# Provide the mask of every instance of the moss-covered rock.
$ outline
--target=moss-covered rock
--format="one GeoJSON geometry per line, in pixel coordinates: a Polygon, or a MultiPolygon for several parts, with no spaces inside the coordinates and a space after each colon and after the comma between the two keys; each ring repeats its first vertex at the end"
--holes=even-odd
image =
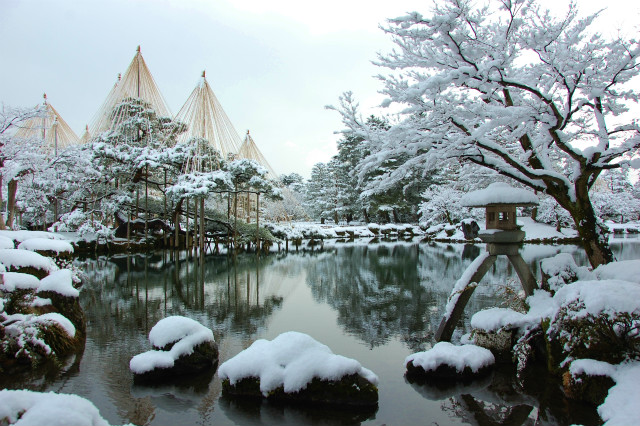
{"type": "MultiPolygon", "coordinates": [[[[173,367],[167,368],[158,368],[139,374],[134,373],[134,383],[142,384],[143,383],[157,383],[173,379],[210,371],[215,368],[218,362],[219,351],[216,343],[211,341],[206,341],[195,346],[192,353],[178,357],[174,362],[173,367]]],[[[173,343],[161,348],[155,348],[165,351],[169,351],[174,344],[173,343]]]]}
{"type": "Polygon", "coordinates": [[[566,371],[562,376],[563,389],[567,397],[576,400],[584,401],[593,405],[598,406],[602,404],[607,396],[609,389],[616,383],[613,379],[605,375],[588,375],[584,373],[577,375],[573,375],[570,371],[566,371]]]}
{"type": "MultiPolygon", "coordinates": [[[[283,386],[278,387],[267,394],[266,399],[274,401],[284,401],[296,403],[317,404],[343,406],[376,406],[378,402],[378,388],[367,380],[357,374],[347,375],[336,381],[314,378],[302,389],[296,392],[285,392],[283,386]]],[[[223,380],[222,389],[224,396],[232,397],[265,398],[260,389],[260,382],[258,378],[251,377],[242,379],[232,385],[228,379],[223,380]]]]}
{"type": "Polygon", "coordinates": [[[482,367],[475,371],[469,367],[465,367],[460,371],[456,367],[445,364],[438,365],[435,369],[424,369],[421,365],[416,365],[411,361],[406,364],[406,378],[413,381],[429,380],[431,379],[445,381],[449,380],[452,381],[469,381],[481,378],[490,374],[493,369],[493,365],[482,367]]]}
{"type": "Polygon", "coordinates": [[[490,332],[478,329],[473,330],[474,342],[476,345],[490,350],[493,354],[497,362],[512,362],[513,354],[513,347],[517,340],[517,334],[518,330],[514,328],[512,329],[501,328],[490,332]]]}

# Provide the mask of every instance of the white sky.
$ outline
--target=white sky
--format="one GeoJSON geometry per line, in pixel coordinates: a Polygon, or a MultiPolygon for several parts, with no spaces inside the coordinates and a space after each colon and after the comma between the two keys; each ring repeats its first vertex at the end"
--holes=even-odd
{"type": "MultiPolygon", "coordinates": [[[[41,102],[43,93],[80,137],[116,80],[117,74],[125,71],[135,53],[136,46],[141,45],[143,56],[173,113],[178,111],[195,86],[203,69],[210,84],[241,137],[249,130],[264,155],[279,174],[297,172],[308,178],[313,163],[328,161],[336,151],[335,143],[340,137],[333,133],[343,127],[337,112],[323,109],[325,105],[336,104],[343,91],[351,90],[363,106],[372,107],[381,100],[377,92],[382,86],[373,76],[384,71],[370,64],[378,52],[387,52],[392,44],[378,27],[387,18],[399,16],[414,10],[427,14],[431,2],[423,0],[329,0],[312,2],[285,0],[0,0],[0,102],[14,106],[32,106],[41,102]]],[[[579,0],[578,5],[585,14],[607,6],[598,28],[604,34],[615,34],[620,27],[637,37],[638,27],[632,27],[640,16],[640,3],[633,0],[610,0],[606,2],[579,0]]],[[[569,0],[542,0],[543,4],[565,11],[569,0]]]]}

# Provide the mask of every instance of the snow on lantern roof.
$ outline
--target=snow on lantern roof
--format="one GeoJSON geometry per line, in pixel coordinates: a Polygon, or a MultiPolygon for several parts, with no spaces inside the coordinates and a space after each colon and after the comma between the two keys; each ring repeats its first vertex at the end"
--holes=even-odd
{"type": "Polygon", "coordinates": [[[526,206],[539,204],[538,197],[533,193],[527,190],[519,188],[515,188],[504,182],[496,182],[491,184],[487,188],[468,193],[461,198],[461,204],[466,207],[485,207],[493,205],[511,205],[526,206]]]}

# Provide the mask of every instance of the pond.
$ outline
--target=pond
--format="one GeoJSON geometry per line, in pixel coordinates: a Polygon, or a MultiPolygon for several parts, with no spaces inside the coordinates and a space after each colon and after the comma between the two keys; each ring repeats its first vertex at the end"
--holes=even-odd
{"type": "MultiPolygon", "coordinates": [[[[40,372],[24,377],[0,378],[0,388],[25,388],[77,394],[92,401],[111,424],[192,425],[347,424],[396,425],[419,424],[534,424],[544,418],[547,424],[597,423],[596,410],[566,401],[557,386],[547,386],[544,374],[523,391],[513,379],[511,372],[498,372],[484,381],[450,389],[408,383],[404,376],[404,358],[410,354],[430,347],[451,289],[468,264],[482,251],[484,246],[405,242],[368,244],[334,243],[318,248],[262,256],[244,255],[235,259],[220,255],[196,259],[167,252],[75,261],[87,276],[81,298],[87,320],[87,337],[84,352],[69,358],[59,371],[40,372]],[[215,372],[157,387],[134,386],[128,363],[134,355],[149,349],[148,331],[159,320],[170,315],[183,315],[197,320],[214,331],[222,363],[260,338],[272,339],[283,332],[293,330],[307,333],[339,354],[355,359],[380,376],[378,410],[358,412],[230,401],[221,396],[221,383],[215,372]]],[[[517,284],[514,272],[502,256],[484,279],[468,305],[463,327],[458,327],[454,340],[468,330],[469,315],[483,308],[498,305],[505,300],[505,283],[517,284]]],[[[525,245],[521,253],[535,272],[540,259],[562,252],[572,253],[580,265],[586,262],[583,252],[574,246],[525,245]]],[[[640,258],[640,244],[637,239],[612,244],[618,259],[640,258]]]]}

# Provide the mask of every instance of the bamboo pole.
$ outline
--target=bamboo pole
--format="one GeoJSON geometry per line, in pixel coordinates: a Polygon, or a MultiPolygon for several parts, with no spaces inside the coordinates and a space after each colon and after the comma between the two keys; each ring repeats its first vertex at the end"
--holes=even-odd
{"type": "Polygon", "coordinates": [[[149,174],[148,173],[149,171],[148,164],[145,168],[145,246],[147,246],[148,240],[148,218],[149,214],[148,203],[148,178],[149,174]]]}
{"type": "Polygon", "coordinates": [[[259,256],[260,241],[259,236],[259,201],[260,193],[257,193],[256,196],[256,252],[259,256]]]}
{"type": "MultiPolygon", "coordinates": [[[[165,167],[164,171],[164,175],[163,196],[163,220],[166,226],[167,224],[168,226],[167,205],[166,193],[167,179],[167,171],[165,167]]],[[[166,229],[167,228],[163,229],[163,245],[166,249],[167,244],[167,240],[166,229]]]]}
{"type": "Polygon", "coordinates": [[[193,245],[192,243],[194,255],[195,257],[197,249],[198,243],[198,236],[197,238],[198,232],[198,203],[199,205],[197,198],[194,198],[194,212],[193,241],[193,245]]]}
{"type": "Polygon", "coordinates": [[[201,210],[200,225],[200,247],[201,255],[202,257],[205,253],[205,201],[204,197],[200,200],[201,206],[200,212],[201,210]]]}
{"type": "Polygon", "coordinates": [[[189,206],[190,202],[189,198],[186,198],[187,205],[186,208],[186,215],[185,219],[186,223],[185,229],[186,227],[185,238],[185,248],[188,252],[189,248],[189,206]]]}

